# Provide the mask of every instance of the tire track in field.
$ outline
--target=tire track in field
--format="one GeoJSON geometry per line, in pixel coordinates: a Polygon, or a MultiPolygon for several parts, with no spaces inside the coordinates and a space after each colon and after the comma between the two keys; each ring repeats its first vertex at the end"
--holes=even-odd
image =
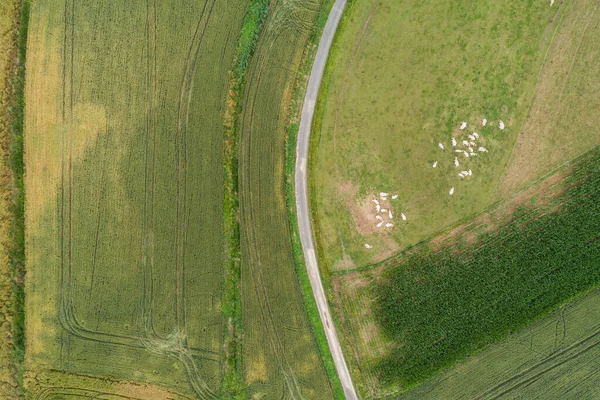
{"type": "Polygon", "coordinates": [[[525,369],[479,395],[475,399],[497,399],[511,392],[536,381],[545,374],[586,353],[600,344],[600,330],[597,331],[584,338],[557,352],[530,367],[525,369]],[[542,369],[536,373],[541,367],[542,369]]]}

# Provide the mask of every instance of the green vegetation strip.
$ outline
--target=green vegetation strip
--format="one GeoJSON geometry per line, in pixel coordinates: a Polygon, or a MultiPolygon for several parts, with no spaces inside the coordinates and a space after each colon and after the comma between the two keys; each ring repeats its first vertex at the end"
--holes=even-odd
{"type": "Polygon", "coordinates": [[[223,398],[247,398],[247,390],[243,376],[242,365],[241,336],[242,332],[240,290],[240,229],[238,215],[239,209],[238,186],[238,167],[237,158],[239,143],[239,118],[241,111],[241,95],[248,66],[269,8],[269,0],[254,0],[249,3],[243,23],[234,61],[234,67],[231,73],[230,86],[225,122],[225,149],[224,160],[225,182],[224,215],[224,233],[226,241],[225,274],[223,306],[223,310],[229,329],[225,331],[225,344],[227,351],[225,361],[225,368],[221,394],[223,398]]]}
{"type": "Polygon", "coordinates": [[[11,108],[11,126],[9,142],[9,166],[11,170],[14,184],[10,208],[11,219],[9,261],[13,279],[12,289],[14,314],[13,325],[13,347],[12,361],[18,372],[17,379],[20,391],[23,387],[25,338],[25,314],[24,310],[25,296],[23,283],[25,272],[25,234],[24,203],[25,197],[24,184],[23,131],[24,109],[25,65],[30,4],[29,0],[22,0],[21,6],[20,22],[17,43],[17,65],[13,85],[13,104],[11,108]]]}
{"type": "Polygon", "coordinates": [[[474,243],[461,242],[456,245],[444,245],[440,250],[433,252],[425,248],[405,256],[408,260],[386,274],[375,291],[378,308],[377,316],[384,332],[397,345],[378,366],[382,379],[387,383],[399,383],[405,388],[419,383],[442,369],[527,324],[560,304],[600,282],[600,269],[597,261],[600,255],[600,152],[596,148],[580,160],[573,168],[573,174],[559,186],[565,192],[552,202],[541,207],[519,206],[510,221],[493,231],[481,233],[474,243]]]}

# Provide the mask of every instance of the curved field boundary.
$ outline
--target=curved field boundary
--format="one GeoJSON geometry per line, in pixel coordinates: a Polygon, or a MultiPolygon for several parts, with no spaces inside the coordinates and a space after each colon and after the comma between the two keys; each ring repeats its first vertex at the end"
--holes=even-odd
{"type": "Polygon", "coordinates": [[[299,231],[310,282],[317,305],[325,333],[346,398],[351,400],[358,398],[344,357],[330,313],[327,300],[320,277],[310,223],[310,212],[308,208],[308,188],[307,165],[310,131],[314,114],[316,101],[326,62],[332,42],[346,4],[346,0],[336,0],[332,8],[326,25],[322,35],[312,69],[304,102],[298,135],[297,151],[296,155],[295,192],[299,231]]]}
{"type": "MultiPolygon", "coordinates": [[[[143,244],[146,255],[143,262],[144,274],[143,306],[145,337],[109,333],[87,329],[80,324],[74,311],[72,276],[72,210],[73,176],[72,154],[73,142],[73,115],[74,99],[73,90],[75,7],[74,0],[65,0],[64,6],[63,69],[62,96],[62,121],[63,125],[62,144],[61,189],[59,204],[60,226],[60,243],[59,320],[62,327],[75,337],[102,343],[147,349],[153,352],[171,356],[179,360],[185,367],[189,382],[200,398],[209,399],[218,397],[208,386],[198,370],[194,357],[217,362],[221,361],[221,354],[215,351],[189,347],[187,343],[185,307],[185,265],[186,201],[187,181],[181,171],[185,171],[186,165],[185,153],[188,116],[194,77],[198,63],[200,49],[216,0],[207,0],[204,5],[185,60],[178,107],[178,121],[176,139],[177,169],[176,202],[177,228],[175,242],[176,262],[175,268],[176,280],[176,318],[179,334],[174,337],[177,343],[172,343],[172,338],[163,338],[156,333],[152,324],[153,284],[153,266],[147,263],[146,259],[152,259],[147,220],[152,221],[153,209],[147,206],[147,202],[153,203],[154,185],[154,150],[150,167],[148,161],[148,149],[153,146],[156,135],[156,70],[155,57],[148,57],[148,63],[153,65],[152,79],[150,91],[153,95],[150,100],[146,134],[146,167],[145,185],[151,180],[150,200],[146,191],[144,209],[143,244]],[[168,341],[169,346],[156,345],[168,341]],[[152,127],[152,139],[150,139],[150,127],[152,127]]],[[[148,6],[147,26],[152,25],[152,44],[156,47],[156,10],[153,2],[153,19],[148,6]]],[[[77,393],[72,396],[90,397],[77,393]]]]}

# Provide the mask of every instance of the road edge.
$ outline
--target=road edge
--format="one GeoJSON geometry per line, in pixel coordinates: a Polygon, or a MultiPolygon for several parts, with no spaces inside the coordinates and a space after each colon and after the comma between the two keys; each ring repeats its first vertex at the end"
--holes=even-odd
{"type": "Polygon", "coordinates": [[[307,272],[320,317],[337,373],[343,388],[346,399],[351,400],[358,399],[343,353],[329,309],[328,303],[321,280],[312,235],[308,198],[308,183],[307,164],[310,134],[319,89],[332,43],[347,2],[346,0],[336,0],[332,7],[320,40],[311,71],[310,77],[303,104],[298,133],[296,151],[295,178],[295,195],[298,226],[307,272]]]}

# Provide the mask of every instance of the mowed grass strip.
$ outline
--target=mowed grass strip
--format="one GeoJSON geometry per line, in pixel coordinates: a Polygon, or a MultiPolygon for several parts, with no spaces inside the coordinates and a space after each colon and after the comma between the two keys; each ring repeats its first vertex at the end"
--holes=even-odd
{"type": "Polygon", "coordinates": [[[332,398],[333,394],[316,345],[304,306],[301,286],[295,270],[292,243],[286,203],[285,174],[286,131],[293,90],[298,78],[303,56],[322,3],[295,0],[272,2],[247,73],[242,105],[240,125],[239,182],[240,209],[242,318],[244,334],[244,375],[251,396],[269,398],[291,398],[324,399],[332,398]]]}
{"type": "Polygon", "coordinates": [[[421,382],[440,370],[516,330],[570,298],[600,283],[600,271],[598,267],[600,222],[600,152],[596,149],[586,155],[571,167],[572,175],[552,188],[560,195],[555,199],[535,205],[524,204],[516,209],[509,222],[501,223],[490,231],[479,231],[474,239],[467,237],[432,250],[426,246],[403,256],[407,260],[398,262],[397,267],[382,276],[373,293],[377,296],[376,315],[384,335],[394,344],[376,367],[384,384],[394,383],[406,388],[421,382]]]}
{"type": "Polygon", "coordinates": [[[408,2],[373,0],[352,3],[334,47],[315,138],[318,142],[312,167],[315,176],[313,208],[319,227],[319,239],[327,267],[338,270],[363,266],[383,259],[486,207],[502,172],[528,108],[543,58],[562,10],[560,1],[551,8],[548,2],[511,0],[501,2],[477,1],[458,3],[446,0],[428,0],[424,2],[408,2]],[[376,229],[377,219],[362,212],[369,201],[366,197],[382,191],[400,195],[393,207],[395,228],[376,229]],[[466,134],[476,131],[482,137],[477,143],[490,151],[468,159],[459,154],[460,168],[455,168],[453,148],[450,143],[452,137],[466,139],[466,134]],[[473,176],[462,181],[457,175],[458,171],[472,169],[473,176]],[[457,128],[463,120],[469,124],[462,132],[457,128]],[[499,119],[507,125],[505,131],[498,128],[499,119]],[[401,212],[407,216],[406,222],[397,219],[401,212]],[[479,125],[484,117],[489,121],[485,128],[479,125]],[[448,196],[450,187],[455,187],[454,196],[448,196]],[[445,144],[445,152],[438,148],[438,142],[445,144]],[[365,249],[364,243],[370,243],[374,249],[365,249]]]}
{"type": "MultiPolygon", "coordinates": [[[[49,369],[149,383],[203,398],[215,395],[221,383],[221,357],[224,321],[221,309],[224,255],[223,225],[224,133],[223,121],[229,76],[246,2],[136,2],[119,5],[109,1],[85,3],[67,0],[33,4],[28,60],[27,111],[26,120],[28,259],[27,366],[33,378],[49,369]]],[[[31,394],[41,390],[36,379],[29,380],[31,394]]]]}

